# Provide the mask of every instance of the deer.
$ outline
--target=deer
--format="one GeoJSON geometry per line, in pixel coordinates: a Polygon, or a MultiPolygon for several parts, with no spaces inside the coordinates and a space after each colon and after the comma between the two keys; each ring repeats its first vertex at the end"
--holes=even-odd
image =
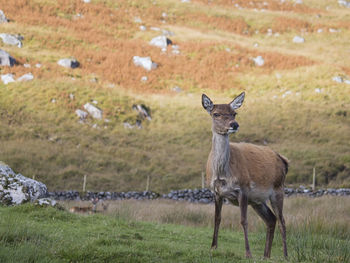
{"type": "Polygon", "coordinates": [[[81,213],[85,214],[86,213],[90,214],[98,212],[97,211],[97,205],[99,201],[99,199],[97,198],[92,198],[91,200],[92,206],[83,207],[79,206],[75,206],[70,208],[69,211],[72,213],[81,213]]]}
{"type": "Polygon", "coordinates": [[[229,139],[229,135],[239,131],[239,125],[236,120],[236,110],[242,106],[245,96],[244,91],[228,104],[214,104],[208,96],[202,93],[202,106],[208,112],[212,119],[212,145],[207,162],[206,171],[207,182],[214,191],[215,209],[214,232],[212,242],[211,249],[217,249],[219,227],[221,220],[221,210],[225,199],[235,206],[239,206],[240,212],[241,223],[243,230],[245,242],[245,253],[247,258],[252,258],[248,238],[247,209],[249,204],[253,209],[264,222],[267,228],[264,254],[264,258],[270,258],[276,223],[277,220],[282,238],[284,258],[288,258],[286,239],[286,228],[283,214],[284,184],[289,162],[287,158],[266,146],[261,146],[244,142],[238,143],[230,143],[229,139]],[[270,200],[271,208],[266,204],[270,200]]]}

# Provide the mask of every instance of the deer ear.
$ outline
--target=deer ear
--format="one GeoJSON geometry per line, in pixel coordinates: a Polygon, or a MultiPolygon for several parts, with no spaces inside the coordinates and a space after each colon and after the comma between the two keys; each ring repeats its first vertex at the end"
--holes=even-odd
{"type": "Polygon", "coordinates": [[[229,104],[232,109],[234,110],[240,108],[243,103],[245,95],[245,92],[243,92],[239,95],[229,104]]]}
{"type": "Polygon", "coordinates": [[[211,101],[209,97],[204,94],[202,94],[202,105],[205,110],[208,110],[206,111],[210,114],[214,106],[213,102],[211,101]]]}

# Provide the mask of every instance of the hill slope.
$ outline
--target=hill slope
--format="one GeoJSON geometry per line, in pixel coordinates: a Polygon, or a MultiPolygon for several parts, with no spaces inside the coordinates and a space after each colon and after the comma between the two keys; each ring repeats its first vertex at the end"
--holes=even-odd
{"type": "Polygon", "coordinates": [[[244,141],[267,145],[287,156],[292,163],[287,179],[288,184],[310,183],[312,170],[315,165],[319,185],[350,186],[350,84],[335,82],[333,78],[339,76],[344,80],[350,79],[350,62],[347,58],[349,54],[350,24],[349,10],[341,6],[337,2],[306,0],[301,5],[291,1],[209,1],[194,0],[187,4],[177,0],[155,1],[93,1],[86,3],[80,0],[36,1],[17,0],[11,1],[0,0],[1,6],[10,23],[0,24],[1,33],[21,34],[24,38],[22,48],[1,44],[1,48],[10,53],[20,64],[12,68],[0,67],[1,74],[12,73],[16,78],[31,71],[35,80],[28,82],[0,83],[0,158],[17,171],[45,182],[51,190],[81,188],[84,173],[88,175],[88,190],[141,190],[145,188],[147,174],[151,176],[150,188],[155,191],[167,191],[173,188],[199,187],[211,141],[210,119],[200,105],[200,94],[205,91],[216,103],[226,103],[244,89],[247,93],[245,104],[239,111],[240,132],[232,137],[232,141],[244,141]],[[96,120],[90,117],[81,124],[74,111],[93,101],[103,110],[103,120],[96,120]],[[142,120],[142,129],[129,129],[124,127],[125,121],[133,126],[140,117],[132,108],[132,104],[144,104],[151,109],[152,121],[142,120]],[[149,72],[133,64],[133,56],[148,56],[159,66],[149,72]],[[164,33],[174,43],[164,51],[148,44],[151,39],[164,33]],[[58,59],[74,56],[80,63],[80,68],[66,69],[57,65],[58,59]],[[262,66],[255,65],[253,58],[259,56],[265,60],[262,66]],[[294,36],[304,37],[305,43],[293,43],[294,36]],[[31,64],[29,69],[22,64],[31,64]]]}

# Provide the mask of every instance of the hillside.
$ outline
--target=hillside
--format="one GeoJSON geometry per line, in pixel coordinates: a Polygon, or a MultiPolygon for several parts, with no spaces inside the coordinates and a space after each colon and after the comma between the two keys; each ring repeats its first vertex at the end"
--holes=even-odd
{"type": "Polygon", "coordinates": [[[267,145],[286,156],[291,162],[286,184],[311,184],[312,167],[316,167],[318,185],[330,187],[350,187],[350,49],[350,10],[334,0],[304,0],[301,4],[291,0],[214,1],[194,0],[187,2],[179,0],[129,0],[123,1],[93,0],[89,3],[79,0],[0,0],[0,6],[9,22],[0,24],[0,33],[17,34],[23,36],[21,48],[0,42],[0,48],[11,54],[19,63],[13,67],[0,67],[0,75],[12,73],[16,79],[26,73],[33,73],[34,79],[26,82],[0,83],[0,160],[8,164],[16,171],[44,182],[50,190],[81,189],[84,175],[88,175],[87,190],[121,191],[145,189],[147,176],[150,175],[150,190],[164,192],[171,189],[200,187],[202,174],[211,145],[210,119],[200,104],[201,93],[206,93],[217,103],[227,103],[240,92],[246,91],[246,100],[237,117],[241,130],[231,137],[231,141],[243,141],[267,145]],[[103,110],[103,118],[99,120],[89,117],[81,122],[75,112],[89,102],[103,110]],[[133,56],[149,57],[159,66],[149,71],[133,63],[133,56]],[[149,44],[152,39],[164,33],[172,43],[164,50],[149,44]],[[144,104],[150,111],[152,120],[142,119],[133,108],[133,104],[144,104]],[[81,65],[77,68],[64,68],[57,64],[58,59],[74,57],[81,65]],[[259,56],[265,61],[260,66],[253,61],[259,56]],[[143,129],[134,128],[140,120],[143,129]]]}

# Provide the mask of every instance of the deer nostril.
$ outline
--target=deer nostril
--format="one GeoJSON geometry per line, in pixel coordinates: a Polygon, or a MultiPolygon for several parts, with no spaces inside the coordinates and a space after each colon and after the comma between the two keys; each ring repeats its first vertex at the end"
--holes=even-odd
{"type": "Polygon", "coordinates": [[[229,125],[235,130],[237,130],[239,126],[237,122],[233,122],[229,125]]]}

